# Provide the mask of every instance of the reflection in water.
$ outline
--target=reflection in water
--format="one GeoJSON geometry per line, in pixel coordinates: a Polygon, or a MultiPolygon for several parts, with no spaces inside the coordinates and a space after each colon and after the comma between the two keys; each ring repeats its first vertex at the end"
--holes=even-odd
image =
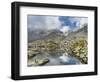
{"type": "Polygon", "coordinates": [[[57,53],[56,54],[52,53],[54,54],[48,55],[49,62],[44,65],[46,66],[59,65],[72,65],[81,64],[81,62],[76,58],[71,56],[66,53],[59,53],[61,54],[57,53]]]}
{"type": "Polygon", "coordinates": [[[58,58],[62,61],[60,62],[64,62],[63,63],[69,62],[70,59],[67,53],[64,53],[63,55],[58,58]]]}
{"type": "MultiPolygon", "coordinates": [[[[65,58],[66,62],[62,61],[63,64],[70,65],[81,64],[81,63],[78,59],[74,57],[69,55],[65,55],[65,58]]],[[[64,55],[64,54],[63,53],[63,55],[64,55]]]]}
{"type": "Polygon", "coordinates": [[[28,64],[29,68],[31,66],[48,66],[61,65],[72,65],[81,64],[81,63],[77,58],[67,54],[67,52],[63,53],[49,53],[49,54],[44,52],[42,53],[37,54],[29,59],[28,64]]]}

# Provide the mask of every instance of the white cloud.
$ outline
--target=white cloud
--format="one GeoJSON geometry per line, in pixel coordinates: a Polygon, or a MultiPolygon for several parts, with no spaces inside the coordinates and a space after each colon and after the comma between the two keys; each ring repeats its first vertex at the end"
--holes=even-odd
{"type": "Polygon", "coordinates": [[[85,24],[88,24],[88,18],[84,17],[72,17],[74,18],[70,18],[69,21],[73,24],[75,21],[76,23],[76,27],[72,30],[75,31],[79,29],[83,27],[82,26],[85,24]]]}
{"type": "Polygon", "coordinates": [[[76,23],[77,21],[76,26],[80,26],[81,27],[83,25],[88,23],[88,18],[84,17],[78,17],[80,18],[76,17],[74,18],[70,18],[71,23],[74,23],[76,20],[76,23]]]}
{"type": "Polygon", "coordinates": [[[79,27],[80,26],[80,22],[76,22],[76,27],[79,27]]]}
{"type": "Polygon", "coordinates": [[[76,21],[76,27],[73,29],[71,29],[70,23],[68,26],[62,26],[64,27],[60,26],[64,23],[64,21],[60,21],[59,18],[59,16],[34,16],[30,15],[32,16],[28,16],[28,30],[31,31],[29,30],[34,31],[39,30],[37,31],[41,30],[39,31],[43,30],[44,31],[55,29],[60,29],[60,32],[61,30],[64,34],[68,34],[67,33],[69,30],[73,30],[81,28],[82,26],[83,25],[87,23],[88,23],[88,18],[83,17],[85,18],[79,17],[70,17],[69,20],[71,23],[72,24],[74,24],[76,21]]]}
{"type": "Polygon", "coordinates": [[[82,26],[83,25],[88,23],[88,19],[86,18],[81,18],[80,21],[80,29],[82,26]]]}
{"type": "Polygon", "coordinates": [[[39,30],[37,29],[42,30],[46,30],[57,29],[61,27],[61,23],[59,19],[59,17],[55,16],[29,16],[28,20],[29,22],[29,26],[27,27],[31,30],[39,30]]]}
{"type": "Polygon", "coordinates": [[[46,28],[49,29],[56,29],[60,28],[61,24],[60,20],[59,22],[59,17],[52,17],[48,16],[47,18],[46,16],[46,22],[45,20],[46,24],[46,28]]]}
{"type": "Polygon", "coordinates": [[[69,31],[70,31],[70,27],[68,26],[64,26],[60,29],[61,33],[62,31],[64,35],[67,36],[69,31]]]}
{"type": "Polygon", "coordinates": [[[28,29],[34,31],[32,30],[42,29],[44,28],[42,28],[45,24],[44,20],[45,20],[44,16],[28,16],[28,29]]]}

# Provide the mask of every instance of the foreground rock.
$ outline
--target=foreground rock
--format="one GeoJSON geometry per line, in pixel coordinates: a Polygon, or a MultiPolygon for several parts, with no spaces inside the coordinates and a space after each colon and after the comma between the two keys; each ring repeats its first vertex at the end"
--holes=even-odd
{"type": "Polygon", "coordinates": [[[28,62],[28,66],[40,66],[45,64],[49,62],[49,59],[45,58],[47,59],[41,59],[29,60],[28,62]]]}

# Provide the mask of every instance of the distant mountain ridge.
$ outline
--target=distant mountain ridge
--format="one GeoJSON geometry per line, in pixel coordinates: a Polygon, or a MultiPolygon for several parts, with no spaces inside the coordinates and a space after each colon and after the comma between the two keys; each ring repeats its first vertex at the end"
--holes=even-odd
{"type": "Polygon", "coordinates": [[[69,31],[65,34],[59,30],[58,29],[46,31],[39,31],[41,32],[37,31],[28,32],[28,42],[33,42],[31,41],[37,40],[50,39],[54,39],[58,37],[63,37],[64,39],[64,37],[68,39],[72,39],[74,37],[84,36],[87,37],[87,34],[88,30],[87,32],[88,28],[87,25],[82,26],[84,27],[78,29],[75,31],[69,31]]]}

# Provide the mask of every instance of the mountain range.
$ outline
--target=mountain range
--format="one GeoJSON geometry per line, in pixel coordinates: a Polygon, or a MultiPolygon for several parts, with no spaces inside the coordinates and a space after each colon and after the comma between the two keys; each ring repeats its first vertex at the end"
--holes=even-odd
{"type": "Polygon", "coordinates": [[[28,31],[28,42],[31,42],[37,40],[50,39],[54,39],[58,37],[67,38],[68,39],[72,39],[74,37],[78,37],[83,36],[87,37],[87,29],[88,29],[87,25],[84,25],[84,26],[80,28],[75,31],[73,31],[69,30],[68,32],[64,33],[62,32],[58,29],[51,30],[45,31],[46,30],[38,31],[40,30],[34,31],[28,31]]]}

